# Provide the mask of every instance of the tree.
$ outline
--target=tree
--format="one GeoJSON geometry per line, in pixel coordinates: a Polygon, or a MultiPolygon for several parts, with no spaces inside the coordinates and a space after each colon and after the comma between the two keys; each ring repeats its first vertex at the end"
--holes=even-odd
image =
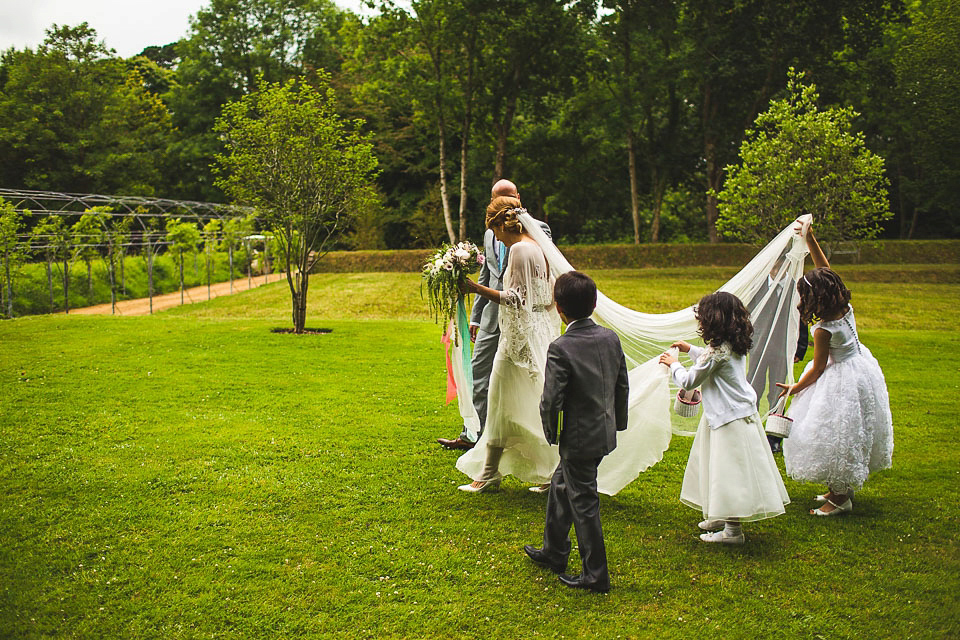
{"type": "Polygon", "coordinates": [[[22,226],[22,217],[12,204],[0,198],[0,254],[2,254],[4,273],[4,298],[6,302],[6,314],[8,318],[13,318],[13,291],[12,282],[17,268],[22,261],[25,253],[23,244],[19,240],[18,235],[22,226]]]}
{"type": "Polygon", "coordinates": [[[292,82],[266,85],[258,92],[226,106],[215,128],[226,140],[227,153],[217,156],[217,184],[236,201],[252,206],[259,212],[263,225],[275,233],[280,242],[291,294],[294,331],[302,334],[305,324],[309,274],[315,262],[344,230],[354,212],[367,205],[374,195],[371,183],[377,164],[369,137],[358,132],[363,122],[346,122],[337,115],[334,93],[325,74],[319,74],[322,84],[317,88],[292,82]]]}
{"type": "MultiPolygon", "coordinates": [[[[905,136],[911,145],[916,166],[915,176],[907,182],[907,192],[916,206],[906,236],[912,237],[918,226],[918,213],[947,212],[955,214],[960,208],[960,162],[957,157],[957,150],[960,145],[960,74],[956,71],[960,65],[960,0],[929,0],[924,3],[917,3],[911,12],[913,23],[906,31],[906,36],[894,60],[897,82],[906,128],[905,136]]],[[[954,214],[950,231],[954,233],[960,227],[954,214]]]]}
{"type": "Polygon", "coordinates": [[[92,275],[92,262],[100,256],[99,250],[106,237],[105,231],[108,214],[112,209],[108,207],[95,206],[80,216],[78,221],[71,226],[73,245],[74,259],[79,258],[83,260],[86,266],[88,283],[88,293],[92,296],[93,292],[92,275]]]}
{"type": "Polygon", "coordinates": [[[129,239],[130,229],[133,221],[132,217],[122,216],[124,217],[114,217],[107,226],[105,233],[107,248],[106,260],[111,289],[111,305],[112,313],[115,313],[117,293],[116,271],[118,262],[120,266],[121,280],[121,287],[125,290],[124,270],[125,246],[129,239]]]}
{"type": "Polygon", "coordinates": [[[254,221],[252,215],[244,218],[230,218],[223,223],[222,234],[222,245],[227,249],[230,273],[230,292],[233,293],[234,269],[234,251],[244,237],[252,233],[254,221]]]}
{"type": "Polygon", "coordinates": [[[181,297],[181,304],[184,304],[184,278],[183,274],[185,253],[195,253],[200,240],[200,232],[194,223],[182,222],[178,217],[167,221],[166,228],[167,232],[166,237],[172,252],[176,254],[178,266],[181,297]]]}
{"type": "Polygon", "coordinates": [[[816,86],[802,83],[804,76],[791,69],[788,75],[788,98],[772,102],[767,111],[759,115],[740,148],[741,164],[725,167],[728,174],[724,189],[719,195],[720,211],[718,227],[725,235],[762,244],[801,214],[813,214],[819,239],[827,243],[876,237],[882,222],[890,217],[885,187],[887,182],[883,174],[883,159],[866,149],[862,133],[852,132],[852,122],[856,115],[851,108],[819,108],[816,86]]]}
{"type": "Polygon", "coordinates": [[[221,222],[217,219],[213,219],[203,226],[202,234],[202,239],[204,250],[208,296],[208,300],[211,299],[211,269],[216,251],[219,247],[221,227],[221,222]]]}
{"type": "Polygon", "coordinates": [[[31,243],[33,251],[42,255],[45,261],[51,312],[55,309],[55,302],[53,284],[52,265],[57,259],[56,246],[54,240],[63,226],[63,220],[57,215],[48,215],[39,221],[31,231],[31,243]]]}

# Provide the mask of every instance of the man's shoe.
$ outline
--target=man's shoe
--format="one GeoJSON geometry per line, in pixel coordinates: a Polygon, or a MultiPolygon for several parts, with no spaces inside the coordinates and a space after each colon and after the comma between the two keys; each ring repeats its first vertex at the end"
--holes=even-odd
{"type": "Polygon", "coordinates": [[[602,585],[585,583],[582,579],[582,575],[571,576],[566,574],[562,574],[558,576],[559,581],[568,587],[593,591],[599,593],[607,593],[610,589],[609,585],[602,585]]]}
{"type": "Polygon", "coordinates": [[[457,438],[453,440],[449,439],[440,438],[436,440],[443,448],[454,450],[471,450],[476,444],[458,436],[457,438]]]}
{"type": "Polygon", "coordinates": [[[556,563],[549,561],[541,550],[536,548],[531,545],[524,545],[523,549],[528,557],[537,565],[550,570],[558,574],[562,574],[566,569],[566,562],[560,563],[556,563]]]}

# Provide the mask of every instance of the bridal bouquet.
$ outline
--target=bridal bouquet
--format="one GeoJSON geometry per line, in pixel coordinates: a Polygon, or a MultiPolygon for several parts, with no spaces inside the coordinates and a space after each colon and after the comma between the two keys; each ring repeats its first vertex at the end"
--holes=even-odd
{"type": "Polygon", "coordinates": [[[459,289],[467,275],[477,273],[482,266],[484,259],[482,252],[472,242],[466,241],[453,245],[443,244],[425,264],[422,270],[423,281],[421,291],[426,286],[429,307],[438,322],[442,319],[444,326],[457,315],[457,306],[463,297],[459,289]]]}

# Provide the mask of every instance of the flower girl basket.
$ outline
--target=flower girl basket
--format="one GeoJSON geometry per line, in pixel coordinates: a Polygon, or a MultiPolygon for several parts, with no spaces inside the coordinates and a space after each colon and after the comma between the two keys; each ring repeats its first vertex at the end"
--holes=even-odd
{"type": "Polygon", "coordinates": [[[674,405],[674,412],[683,417],[696,417],[699,412],[702,399],[702,395],[699,389],[688,391],[680,389],[677,394],[674,405]]]}
{"type": "Polygon", "coordinates": [[[789,437],[793,420],[784,414],[787,395],[783,395],[771,411],[767,415],[765,429],[766,433],[772,436],[783,438],[789,437]]]}

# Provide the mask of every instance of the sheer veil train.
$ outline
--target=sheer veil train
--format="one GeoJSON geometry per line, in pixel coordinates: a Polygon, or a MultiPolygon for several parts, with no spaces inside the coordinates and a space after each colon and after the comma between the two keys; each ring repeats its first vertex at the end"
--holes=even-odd
{"type": "MultiPolygon", "coordinates": [[[[630,389],[628,429],[618,434],[618,447],[600,464],[598,478],[599,491],[609,495],[616,494],[640,474],[660,460],[668,447],[672,436],[671,413],[673,394],[667,368],[658,364],[658,357],[675,340],[697,341],[698,337],[693,306],[670,313],[652,314],[628,309],[599,292],[594,320],[618,332],[629,367],[630,389]]],[[[750,310],[753,323],[782,328],[780,333],[772,332],[754,336],[756,343],[750,358],[778,357],[792,363],[799,330],[798,300],[795,283],[803,274],[804,261],[807,251],[804,239],[794,229],[792,223],[757,253],[749,263],[719,289],[739,297],[750,310]],[[780,339],[770,339],[775,333],[780,339]]],[[[520,216],[524,228],[542,249],[554,277],[574,269],[533,218],[526,213],[520,216]]],[[[786,383],[794,382],[792,366],[788,366],[786,383]]],[[[801,221],[809,221],[810,216],[804,216],[801,221]]]]}

